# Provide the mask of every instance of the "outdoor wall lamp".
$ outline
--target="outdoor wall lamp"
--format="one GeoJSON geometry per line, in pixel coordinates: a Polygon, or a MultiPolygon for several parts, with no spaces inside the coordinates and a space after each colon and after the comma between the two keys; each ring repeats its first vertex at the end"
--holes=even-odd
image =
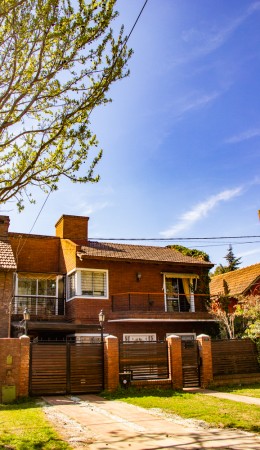
{"type": "Polygon", "coordinates": [[[137,271],[136,276],[137,281],[140,281],[142,276],[142,275],[139,271],[138,273],[137,271]]]}
{"type": "Polygon", "coordinates": [[[26,307],[23,312],[24,328],[24,333],[27,337],[28,333],[28,322],[30,319],[30,313],[27,307],[26,307]]]}
{"type": "Polygon", "coordinates": [[[103,331],[105,319],[105,313],[104,315],[103,310],[101,310],[98,316],[99,318],[99,322],[101,329],[101,342],[103,342],[103,331]]]}

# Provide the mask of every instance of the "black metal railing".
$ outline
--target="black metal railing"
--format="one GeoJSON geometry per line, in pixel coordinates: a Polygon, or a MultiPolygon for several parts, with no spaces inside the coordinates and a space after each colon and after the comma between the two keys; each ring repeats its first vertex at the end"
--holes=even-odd
{"type": "Polygon", "coordinates": [[[179,312],[194,312],[207,311],[206,304],[209,296],[203,295],[197,295],[187,296],[184,294],[180,294],[176,299],[167,295],[165,299],[164,293],[151,293],[129,292],[121,293],[111,295],[112,311],[115,312],[131,311],[136,312],[156,312],[161,313],[166,312],[170,313],[179,312]]]}
{"type": "Polygon", "coordinates": [[[44,296],[14,296],[12,304],[12,314],[22,315],[26,307],[32,316],[50,316],[65,315],[65,303],[64,298],[44,296]]]}

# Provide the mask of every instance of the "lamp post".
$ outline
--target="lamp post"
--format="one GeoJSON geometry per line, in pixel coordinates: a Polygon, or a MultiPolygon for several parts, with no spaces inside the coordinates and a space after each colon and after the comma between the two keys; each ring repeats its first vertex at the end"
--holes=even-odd
{"type": "Polygon", "coordinates": [[[105,313],[104,315],[103,310],[101,310],[98,316],[99,318],[99,322],[101,329],[101,342],[103,342],[103,331],[105,319],[105,313]]]}
{"type": "Polygon", "coordinates": [[[27,331],[28,331],[27,329],[28,325],[27,323],[30,319],[30,313],[27,307],[26,307],[23,312],[24,326],[24,333],[27,337],[27,331]]]}

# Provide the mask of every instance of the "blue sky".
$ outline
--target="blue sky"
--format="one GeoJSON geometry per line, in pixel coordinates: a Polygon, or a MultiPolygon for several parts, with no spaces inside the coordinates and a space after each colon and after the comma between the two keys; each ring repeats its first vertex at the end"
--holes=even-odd
{"type": "MultiPolygon", "coordinates": [[[[111,90],[112,103],[94,112],[91,119],[92,129],[96,131],[104,155],[97,169],[102,181],[93,185],[77,185],[62,181],[59,191],[50,195],[32,231],[36,234],[54,235],[54,225],[62,214],[89,215],[89,237],[94,238],[151,238],[162,239],[231,236],[260,236],[260,222],[258,217],[260,181],[259,167],[260,153],[260,1],[238,0],[149,0],[129,42],[135,52],[129,64],[131,76],[115,84],[111,90]]],[[[260,262],[260,239],[241,239],[172,241],[208,252],[212,262],[226,264],[224,257],[231,242],[235,256],[242,256],[241,267],[260,262]]],[[[29,232],[45,199],[43,193],[37,192],[37,205],[26,205],[25,211],[19,214],[12,205],[6,205],[3,213],[11,215],[11,231],[29,232]]],[[[119,22],[125,24],[126,34],[130,31],[143,5],[145,0],[118,0],[118,9],[120,13],[119,22]]],[[[168,245],[171,241],[153,241],[151,245],[168,245]]]]}

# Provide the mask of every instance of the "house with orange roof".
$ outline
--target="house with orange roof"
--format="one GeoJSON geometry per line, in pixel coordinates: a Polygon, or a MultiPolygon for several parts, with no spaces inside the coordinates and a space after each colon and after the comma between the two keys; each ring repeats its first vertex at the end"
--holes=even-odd
{"type": "Polygon", "coordinates": [[[101,310],[105,317],[103,333],[117,336],[120,341],[146,341],[165,340],[169,334],[178,334],[184,339],[191,339],[202,333],[214,336],[218,333],[218,325],[206,309],[209,298],[208,273],[214,264],[185,255],[173,249],[164,247],[125,244],[113,242],[95,242],[88,235],[88,217],[64,215],[55,224],[56,231],[54,236],[26,234],[9,231],[9,217],[0,215],[1,253],[0,261],[1,321],[1,337],[6,337],[9,332],[13,338],[24,333],[23,313],[25,309],[30,312],[30,319],[26,321],[27,332],[31,339],[36,341],[73,339],[77,342],[94,342],[100,340],[99,314],[101,310]]]}
{"type": "Polygon", "coordinates": [[[260,263],[258,263],[253,265],[222,274],[213,277],[210,283],[210,293],[211,297],[216,297],[220,296],[227,295],[231,298],[236,298],[243,294],[243,296],[250,295],[260,295],[260,263]]]}

